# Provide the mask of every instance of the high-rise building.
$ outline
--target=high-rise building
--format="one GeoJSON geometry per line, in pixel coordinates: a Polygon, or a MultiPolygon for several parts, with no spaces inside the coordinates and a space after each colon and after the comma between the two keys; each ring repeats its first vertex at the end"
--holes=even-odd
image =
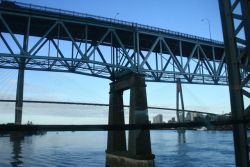
{"type": "Polygon", "coordinates": [[[168,123],[176,123],[175,117],[172,117],[171,120],[168,121],[168,123]]]}
{"type": "Polygon", "coordinates": [[[153,118],[153,123],[163,123],[163,118],[162,114],[159,114],[154,117],[153,118]]]}
{"type": "Polygon", "coordinates": [[[186,116],[185,120],[188,122],[189,121],[194,121],[195,117],[197,117],[197,113],[189,112],[186,114],[186,116]]]}

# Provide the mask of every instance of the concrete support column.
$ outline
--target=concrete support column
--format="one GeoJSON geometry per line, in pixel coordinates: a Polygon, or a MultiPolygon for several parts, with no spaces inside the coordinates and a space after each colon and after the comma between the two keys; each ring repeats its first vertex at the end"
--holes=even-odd
{"type": "Polygon", "coordinates": [[[16,92],[16,96],[15,113],[15,124],[21,124],[22,120],[22,116],[23,102],[23,97],[24,81],[24,74],[25,58],[21,58],[20,61],[20,66],[18,72],[17,87],[16,92]]]}
{"type": "MultiPolygon", "coordinates": [[[[154,156],[151,151],[150,133],[149,130],[129,130],[128,143],[128,151],[126,151],[126,145],[125,130],[120,131],[108,131],[108,142],[106,158],[106,167],[154,167],[154,156]]],[[[129,124],[148,124],[149,122],[147,107],[146,87],[145,82],[144,76],[139,74],[131,73],[127,74],[116,78],[116,81],[110,84],[110,97],[109,120],[109,125],[120,125],[124,123],[123,101],[122,96],[124,90],[130,89],[130,107],[129,124]]]]}
{"type": "MultiPolygon", "coordinates": [[[[124,118],[123,99],[123,91],[117,91],[113,88],[116,86],[112,83],[110,85],[110,100],[109,105],[110,103],[109,110],[109,125],[124,125],[125,123],[124,118]]],[[[108,131],[108,138],[107,149],[107,153],[112,153],[126,151],[126,143],[125,130],[121,130],[119,131],[108,131]]]]}
{"type": "MultiPolygon", "coordinates": [[[[146,86],[144,77],[139,75],[135,75],[131,77],[131,79],[130,98],[130,104],[129,123],[132,124],[148,124],[149,122],[147,106],[146,86]]],[[[129,133],[128,149],[128,153],[137,159],[152,159],[151,145],[150,138],[150,134],[149,130],[130,130],[129,133]]]]}
{"type": "Polygon", "coordinates": [[[25,66],[26,62],[26,58],[25,58],[28,54],[27,55],[28,49],[29,37],[30,25],[31,17],[29,17],[27,21],[27,25],[26,34],[24,35],[23,42],[23,47],[21,51],[20,49],[20,55],[23,57],[20,57],[19,62],[19,66],[17,82],[16,96],[15,113],[15,124],[21,125],[20,124],[22,123],[22,119],[23,101],[24,81],[25,66]]]}

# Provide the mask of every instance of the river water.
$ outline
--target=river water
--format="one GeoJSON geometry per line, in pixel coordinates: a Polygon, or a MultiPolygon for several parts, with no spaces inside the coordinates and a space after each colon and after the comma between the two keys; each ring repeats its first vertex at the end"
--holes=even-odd
{"type": "MultiPolygon", "coordinates": [[[[0,167],[18,166],[29,167],[82,167],[86,166],[91,167],[105,167],[105,152],[107,140],[107,132],[48,132],[44,134],[21,137],[11,137],[8,135],[0,137],[0,167]]],[[[151,136],[152,150],[156,157],[155,160],[156,167],[180,167],[184,166],[189,167],[230,167],[235,166],[234,157],[233,140],[232,131],[186,131],[185,136],[186,141],[185,142],[178,140],[178,133],[174,130],[169,130],[167,131],[151,131],[151,136]]]]}

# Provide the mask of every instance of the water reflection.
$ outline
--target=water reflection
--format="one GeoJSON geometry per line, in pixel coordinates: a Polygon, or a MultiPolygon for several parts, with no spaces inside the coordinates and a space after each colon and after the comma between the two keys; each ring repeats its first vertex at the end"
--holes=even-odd
{"type": "Polygon", "coordinates": [[[185,130],[183,129],[179,129],[177,130],[178,138],[178,142],[179,144],[183,144],[186,143],[186,139],[185,130]]]}
{"type": "Polygon", "coordinates": [[[15,167],[22,166],[23,163],[22,158],[23,160],[22,154],[23,156],[22,150],[22,146],[24,142],[25,137],[29,136],[38,135],[44,135],[47,133],[45,132],[9,132],[9,136],[10,142],[12,145],[12,149],[11,153],[12,157],[11,157],[12,159],[10,163],[13,166],[11,167],[15,167]]]}
{"type": "Polygon", "coordinates": [[[17,167],[22,164],[23,164],[22,158],[21,154],[22,156],[22,143],[24,139],[25,134],[21,132],[11,132],[10,135],[10,141],[12,144],[12,160],[11,164],[13,167],[17,167]]]}
{"type": "MultiPolygon", "coordinates": [[[[24,135],[18,136],[12,134],[10,139],[10,133],[0,136],[0,167],[18,166],[19,167],[23,166],[26,167],[41,166],[80,167],[84,166],[93,167],[100,167],[105,166],[105,154],[107,134],[106,132],[61,132],[57,134],[56,132],[49,132],[42,137],[34,135],[30,136],[24,135]]],[[[152,131],[151,135],[152,147],[153,152],[156,156],[155,163],[156,167],[164,167],[168,164],[174,167],[188,166],[193,167],[208,166],[208,162],[210,167],[224,166],[231,167],[235,166],[234,160],[233,139],[232,131],[202,131],[186,130],[185,133],[178,133],[174,130],[168,131],[152,131]]]]}

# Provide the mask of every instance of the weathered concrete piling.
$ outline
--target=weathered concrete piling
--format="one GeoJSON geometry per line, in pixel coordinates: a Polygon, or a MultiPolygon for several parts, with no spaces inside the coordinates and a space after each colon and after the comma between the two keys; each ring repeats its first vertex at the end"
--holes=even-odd
{"type": "MultiPolygon", "coordinates": [[[[150,134],[149,130],[130,130],[128,138],[128,150],[126,147],[126,139],[125,130],[118,131],[108,131],[108,141],[106,155],[106,166],[109,167],[148,167],[154,167],[154,155],[152,154],[151,147],[150,134]]],[[[124,119],[123,100],[123,91],[130,89],[130,99],[129,122],[131,124],[148,124],[149,122],[147,106],[146,85],[144,76],[139,74],[129,73],[118,78],[110,84],[110,96],[109,119],[109,125],[124,125],[125,123],[124,119]]]]}

